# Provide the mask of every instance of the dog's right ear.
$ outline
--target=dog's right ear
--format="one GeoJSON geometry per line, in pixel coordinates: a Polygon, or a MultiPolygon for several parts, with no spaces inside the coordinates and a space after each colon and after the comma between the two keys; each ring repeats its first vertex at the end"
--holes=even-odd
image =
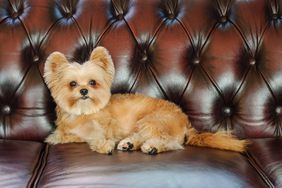
{"type": "Polygon", "coordinates": [[[44,77],[46,82],[49,88],[50,86],[51,88],[50,82],[54,81],[55,80],[57,76],[56,74],[60,68],[64,65],[68,63],[68,61],[64,54],[63,54],[59,52],[52,52],[48,57],[45,63],[44,70],[44,77]]]}
{"type": "Polygon", "coordinates": [[[44,72],[46,72],[55,73],[62,64],[68,63],[67,59],[64,54],[63,54],[59,52],[54,52],[50,54],[47,59],[45,63],[44,72]]]}

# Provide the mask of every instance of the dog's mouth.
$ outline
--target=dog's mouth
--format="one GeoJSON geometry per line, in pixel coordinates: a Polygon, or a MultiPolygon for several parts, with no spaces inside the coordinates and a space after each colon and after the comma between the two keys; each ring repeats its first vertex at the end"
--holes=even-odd
{"type": "Polygon", "coordinates": [[[80,99],[85,100],[89,98],[89,96],[84,96],[80,97],[80,99]]]}

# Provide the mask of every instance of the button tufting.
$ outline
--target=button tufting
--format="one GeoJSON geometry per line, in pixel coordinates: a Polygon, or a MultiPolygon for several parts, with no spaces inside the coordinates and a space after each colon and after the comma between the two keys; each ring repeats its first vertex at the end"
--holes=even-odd
{"type": "Polygon", "coordinates": [[[20,14],[16,11],[12,13],[11,12],[11,17],[14,19],[16,19],[19,15],[20,14]]]}
{"type": "Polygon", "coordinates": [[[255,65],[256,63],[255,59],[251,59],[249,64],[251,65],[255,65]]]}
{"type": "Polygon", "coordinates": [[[15,19],[16,19],[23,14],[25,6],[24,8],[24,5],[26,4],[21,1],[17,2],[19,3],[13,4],[8,4],[11,6],[7,7],[9,15],[10,18],[15,19]]]}
{"type": "Polygon", "coordinates": [[[59,3],[56,3],[55,6],[55,16],[59,18],[60,17],[62,17],[68,20],[72,18],[76,13],[77,12],[77,8],[79,1],[70,1],[64,0],[59,3]]]}
{"type": "Polygon", "coordinates": [[[174,19],[175,17],[176,16],[172,13],[168,13],[168,18],[170,19],[174,19]]]}
{"type": "Polygon", "coordinates": [[[194,65],[196,65],[200,63],[200,59],[198,58],[196,58],[193,62],[194,65]]]}
{"type": "Polygon", "coordinates": [[[38,62],[39,60],[39,56],[35,55],[33,58],[33,62],[38,62]]]}
{"type": "Polygon", "coordinates": [[[224,107],[223,109],[223,113],[227,116],[231,116],[232,112],[231,108],[229,107],[224,107]]]}
{"type": "Polygon", "coordinates": [[[118,20],[123,20],[127,13],[128,13],[130,5],[131,4],[129,0],[111,0],[111,7],[112,5],[111,9],[112,13],[111,11],[113,17],[118,20]]]}
{"type": "Polygon", "coordinates": [[[276,107],[275,111],[277,115],[282,115],[282,107],[281,106],[277,106],[279,107],[276,107]]]}
{"type": "Polygon", "coordinates": [[[11,110],[10,106],[6,105],[4,105],[1,110],[3,114],[7,115],[10,114],[11,110]]]}
{"type": "Polygon", "coordinates": [[[272,16],[273,21],[274,20],[278,19],[278,14],[277,13],[273,13],[272,16]]]}
{"type": "Polygon", "coordinates": [[[227,16],[226,15],[222,15],[220,18],[220,22],[223,23],[227,22],[227,16]]]}
{"type": "Polygon", "coordinates": [[[124,16],[123,15],[122,13],[121,13],[117,15],[117,19],[120,20],[122,20],[124,16]]]}
{"type": "Polygon", "coordinates": [[[142,57],[142,61],[144,62],[148,60],[148,56],[145,54],[143,54],[142,57]]]}
{"type": "Polygon", "coordinates": [[[68,7],[64,7],[63,9],[62,7],[62,11],[61,9],[64,18],[71,18],[73,15],[75,11],[76,10],[72,10],[72,9],[68,7]]]}
{"type": "Polygon", "coordinates": [[[160,8],[162,9],[163,15],[164,17],[169,19],[172,20],[176,18],[179,14],[179,12],[182,2],[173,0],[163,0],[162,2],[161,0],[160,8]]]}
{"type": "Polygon", "coordinates": [[[70,12],[65,12],[64,16],[66,17],[64,18],[71,18],[73,14],[70,12]]]}

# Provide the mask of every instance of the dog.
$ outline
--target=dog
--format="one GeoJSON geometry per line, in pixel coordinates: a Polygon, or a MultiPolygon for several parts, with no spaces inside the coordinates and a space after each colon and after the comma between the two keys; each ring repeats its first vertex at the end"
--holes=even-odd
{"type": "Polygon", "coordinates": [[[125,151],[140,150],[147,154],[153,155],[167,151],[183,149],[185,144],[197,146],[214,148],[239,152],[244,152],[248,144],[248,140],[240,140],[228,132],[219,131],[215,133],[205,132],[201,133],[192,127],[187,115],[175,104],[165,100],[137,94],[111,94],[111,87],[114,77],[115,70],[113,61],[107,49],[103,47],[97,47],[91,52],[89,60],[81,64],[74,62],[69,62],[65,55],[59,52],[54,52],[49,55],[45,63],[44,72],[44,78],[54,100],[57,105],[56,110],[57,118],[55,131],[47,137],[46,142],[50,144],[86,142],[93,151],[104,154],[111,154],[114,149],[125,151]]]}

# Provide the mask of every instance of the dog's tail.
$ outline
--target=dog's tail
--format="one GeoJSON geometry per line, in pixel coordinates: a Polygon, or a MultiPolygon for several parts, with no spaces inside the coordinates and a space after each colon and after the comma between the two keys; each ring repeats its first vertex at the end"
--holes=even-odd
{"type": "Polygon", "coordinates": [[[215,133],[211,133],[207,132],[200,133],[195,129],[191,127],[189,129],[188,127],[187,139],[186,144],[203,147],[207,147],[219,149],[223,150],[227,150],[239,152],[243,152],[246,150],[247,146],[250,142],[246,140],[240,140],[228,132],[220,131],[215,133]]]}

